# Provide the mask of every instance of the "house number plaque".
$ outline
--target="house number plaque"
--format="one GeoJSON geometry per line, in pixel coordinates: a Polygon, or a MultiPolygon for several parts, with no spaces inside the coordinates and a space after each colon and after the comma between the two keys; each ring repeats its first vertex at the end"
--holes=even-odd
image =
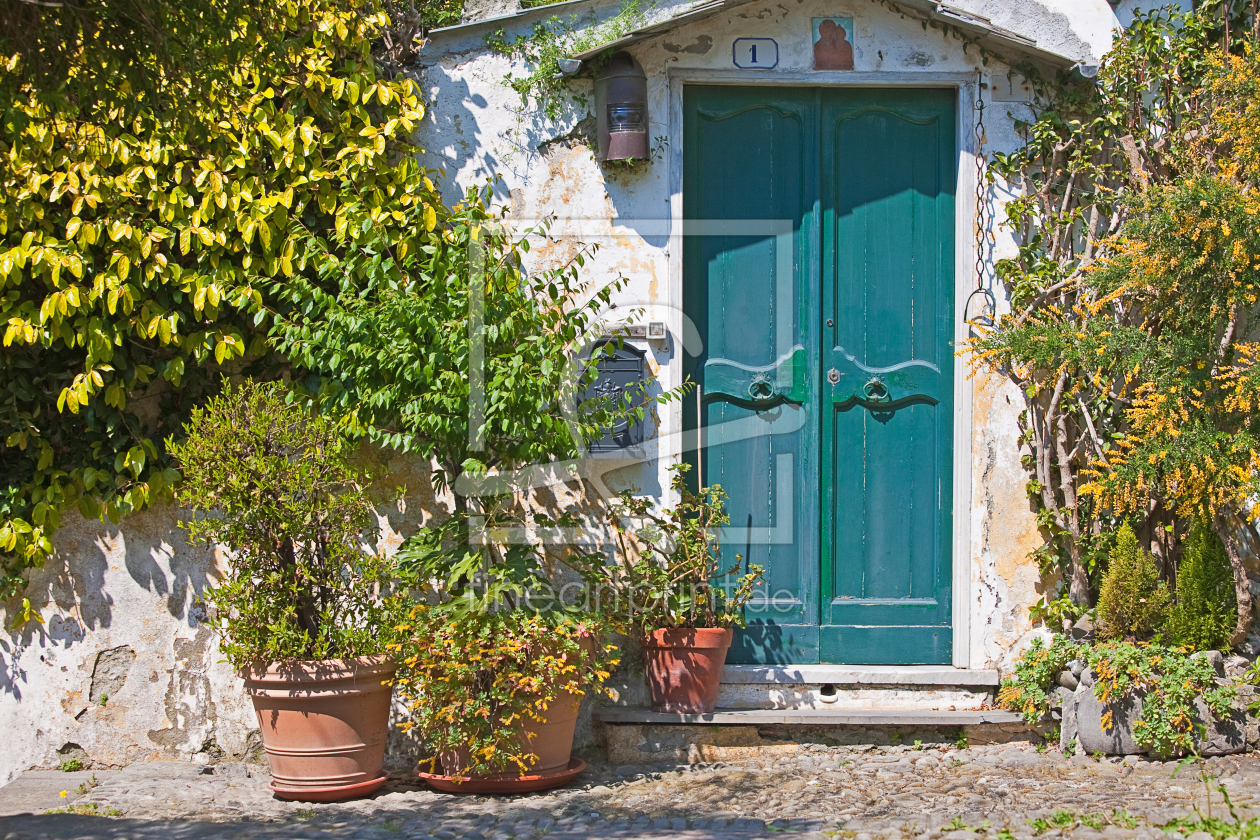
{"type": "Polygon", "coordinates": [[[733,63],[737,68],[746,69],[772,69],[777,66],[779,58],[777,42],[773,39],[767,38],[737,38],[733,44],[733,63]]]}

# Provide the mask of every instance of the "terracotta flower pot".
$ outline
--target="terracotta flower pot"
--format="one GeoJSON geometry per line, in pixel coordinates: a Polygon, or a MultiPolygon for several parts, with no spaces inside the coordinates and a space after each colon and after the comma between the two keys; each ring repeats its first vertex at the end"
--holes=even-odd
{"type": "Polygon", "coordinates": [[[280,798],[307,801],[339,801],[369,794],[384,784],[383,762],[392,690],[385,682],[392,679],[397,669],[392,657],[380,655],[353,659],[272,663],[264,669],[252,668],[240,673],[256,711],[273,779],[270,789],[280,798]]]}
{"type": "MultiPolygon", "coordinates": [[[[506,777],[553,774],[565,770],[569,765],[581,697],[565,691],[551,702],[541,722],[528,717],[522,725],[518,743],[522,752],[537,754],[538,760],[527,763],[524,773],[510,767],[508,772],[501,774],[506,777]]],[[[469,754],[466,748],[440,754],[439,759],[443,772],[449,776],[462,775],[469,763],[469,754]]]]}
{"type": "Polygon", "coordinates": [[[734,633],[730,628],[665,628],[653,631],[647,638],[644,646],[652,710],[656,712],[666,712],[700,714],[712,712],[715,708],[722,670],[734,633]]]}
{"type": "MultiPolygon", "coordinates": [[[[480,781],[489,783],[499,779],[508,783],[525,776],[549,777],[566,772],[570,768],[572,749],[581,697],[568,691],[559,693],[541,714],[541,721],[526,716],[517,739],[520,751],[537,755],[537,760],[527,763],[523,773],[513,767],[501,774],[475,777],[480,781]]],[[[461,776],[470,762],[467,748],[441,753],[438,758],[443,772],[448,776],[461,776]]],[[[597,643],[593,635],[580,636],[579,645],[590,654],[595,654],[597,643]]],[[[509,793],[520,789],[514,784],[506,784],[500,792],[509,793]]]]}

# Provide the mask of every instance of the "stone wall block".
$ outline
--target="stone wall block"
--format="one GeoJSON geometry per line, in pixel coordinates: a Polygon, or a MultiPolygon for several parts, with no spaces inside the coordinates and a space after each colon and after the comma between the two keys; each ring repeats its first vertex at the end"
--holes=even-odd
{"type": "Polygon", "coordinates": [[[1245,707],[1240,708],[1236,705],[1226,717],[1220,720],[1214,720],[1205,702],[1200,698],[1196,698],[1194,702],[1196,722],[1208,722],[1203,736],[1195,738],[1196,748],[1200,755],[1215,756],[1240,753],[1247,749],[1247,729],[1250,722],[1254,726],[1253,720],[1249,720],[1245,707]]]}
{"type": "Polygon", "coordinates": [[[1131,728],[1142,713],[1144,692],[1134,692],[1119,700],[1104,704],[1094,694],[1092,673],[1087,669],[1082,675],[1081,683],[1074,695],[1077,737],[1080,750],[1088,754],[1101,753],[1109,755],[1133,755],[1146,753],[1146,748],[1137,744],[1131,728]],[[1105,730],[1102,725],[1103,717],[1107,710],[1111,712],[1111,727],[1105,730]]]}
{"type": "Polygon", "coordinates": [[[1076,692],[1069,693],[1062,689],[1065,693],[1062,697],[1060,732],[1060,751],[1066,754],[1073,748],[1073,742],[1078,738],[1078,705],[1076,692]]]}

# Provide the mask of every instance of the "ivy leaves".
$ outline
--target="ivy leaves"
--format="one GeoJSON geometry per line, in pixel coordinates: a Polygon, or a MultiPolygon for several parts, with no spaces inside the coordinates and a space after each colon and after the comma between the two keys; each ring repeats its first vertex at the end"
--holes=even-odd
{"type": "Polygon", "coordinates": [[[427,223],[404,235],[415,248],[434,230],[440,198],[406,150],[424,107],[411,80],[378,78],[368,47],[386,18],[329,0],[281,3],[258,16],[204,16],[195,35],[221,60],[210,67],[189,62],[131,97],[109,86],[128,76],[83,69],[65,88],[41,87],[43,77],[14,56],[0,65],[0,83],[8,98],[0,141],[0,329],[0,461],[7,483],[0,491],[0,590],[16,591],[23,567],[43,562],[65,509],[115,518],[165,497],[178,477],[161,444],[193,406],[217,389],[221,369],[276,376],[279,363],[265,335],[273,318],[296,307],[314,311],[329,234],[351,243],[373,225],[416,212],[427,223]],[[311,280],[300,300],[288,290],[302,274],[311,280]]]}

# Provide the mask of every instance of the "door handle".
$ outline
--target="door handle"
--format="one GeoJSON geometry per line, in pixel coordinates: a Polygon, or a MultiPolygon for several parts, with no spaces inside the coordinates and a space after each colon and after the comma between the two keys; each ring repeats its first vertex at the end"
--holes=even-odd
{"type": "Polygon", "coordinates": [[[702,398],[724,397],[734,402],[765,409],[781,401],[801,403],[806,401],[808,390],[807,380],[808,366],[805,349],[797,345],[771,363],[763,366],[751,366],[726,359],[708,359],[702,367],[702,398]]]}
{"type": "Polygon", "coordinates": [[[889,367],[867,367],[839,346],[828,354],[834,366],[828,371],[827,380],[832,386],[828,395],[833,404],[843,404],[855,400],[869,404],[893,404],[914,399],[937,403],[941,402],[942,375],[939,367],[925,360],[912,359],[889,367]]]}
{"type": "Polygon", "coordinates": [[[886,384],[880,377],[873,377],[862,386],[862,394],[864,399],[869,402],[882,402],[890,400],[890,393],[886,384]]]}

